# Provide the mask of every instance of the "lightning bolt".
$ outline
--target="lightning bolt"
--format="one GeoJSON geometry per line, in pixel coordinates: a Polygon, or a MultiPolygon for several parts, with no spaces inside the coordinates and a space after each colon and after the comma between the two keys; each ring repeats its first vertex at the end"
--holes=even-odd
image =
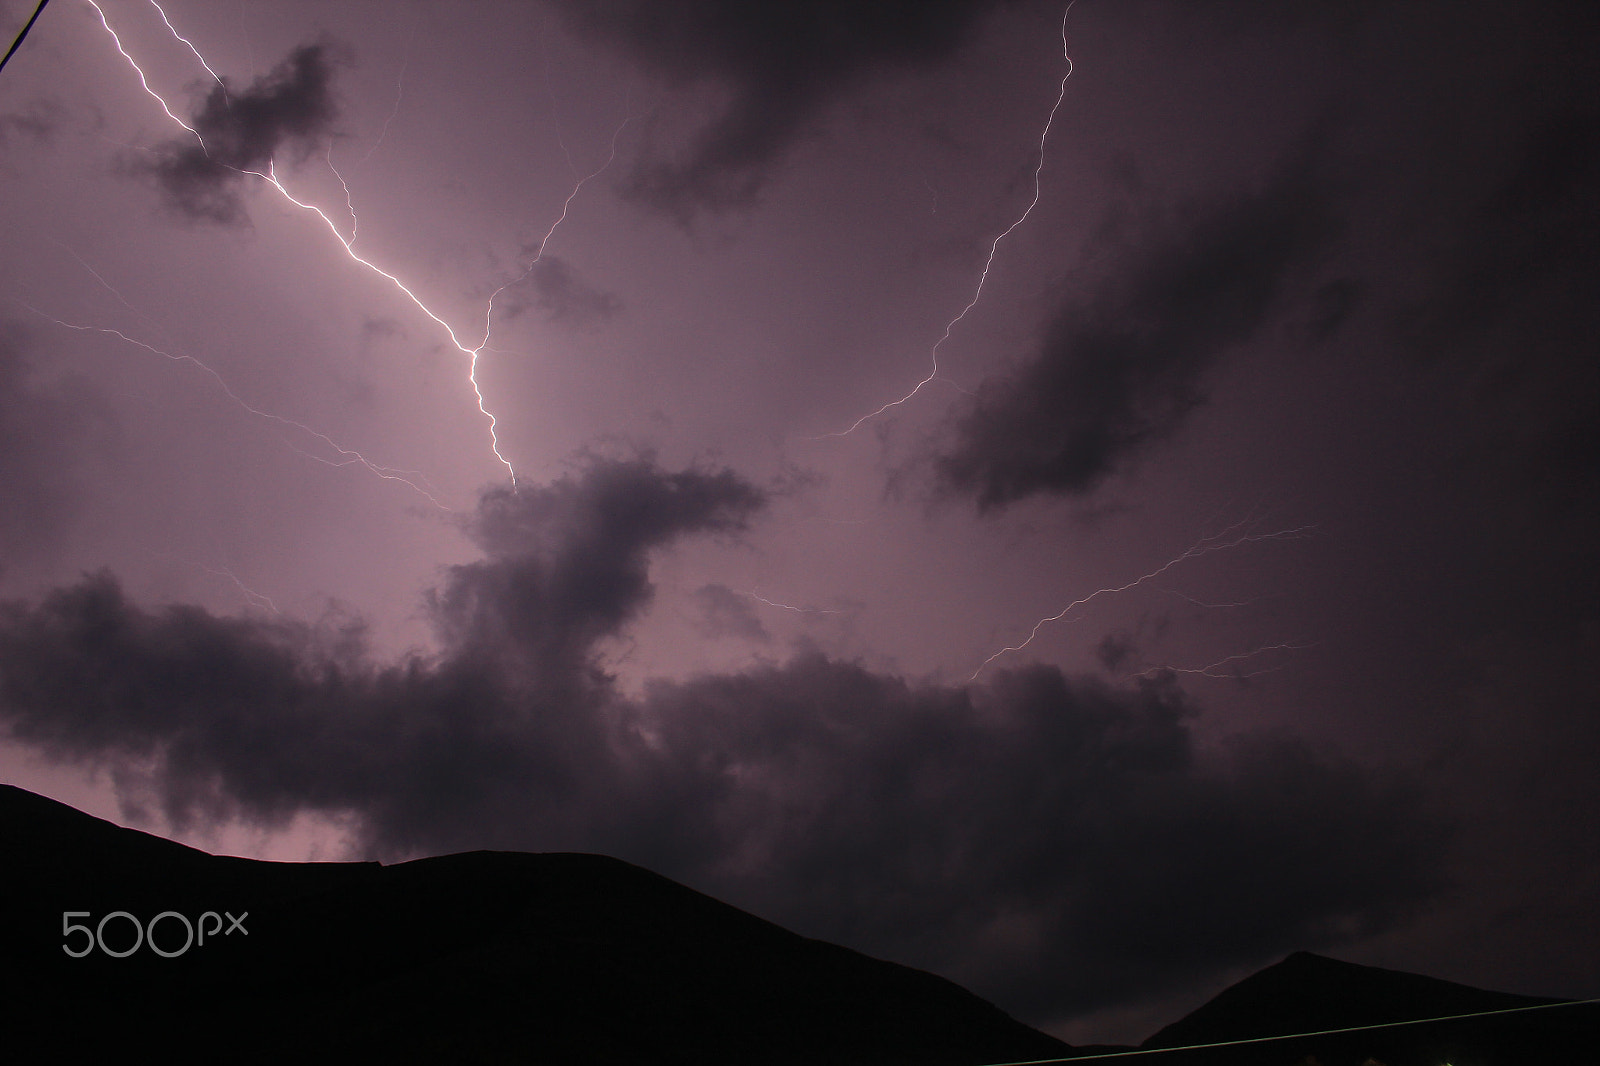
{"type": "Polygon", "coordinates": [[[193,567],[215,577],[223,578],[231,582],[245,598],[247,605],[254,607],[264,607],[275,615],[282,614],[271,597],[250,588],[243,583],[232,570],[225,566],[215,567],[183,557],[171,552],[159,551],[151,551],[153,557],[172,559],[193,567]]]}
{"type": "Polygon", "coordinates": [[[225,567],[215,568],[202,564],[196,564],[200,569],[213,576],[224,578],[230,581],[243,595],[250,606],[257,607],[265,607],[275,615],[282,615],[272,598],[264,594],[257,592],[245,585],[232,571],[225,567]]]}
{"type": "Polygon", "coordinates": [[[412,47],[417,29],[420,24],[422,13],[419,6],[408,37],[403,61],[396,82],[397,90],[393,108],[381,127],[377,138],[360,162],[365,164],[382,144],[388,128],[398,114],[403,96],[403,78],[408,67],[412,47]]]}
{"type": "Polygon", "coordinates": [[[764,597],[753,591],[748,591],[741,594],[774,608],[802,614],[843,614],[842,610],[810,607],[800,607],[773,601],[764,597]]]}
{"type": "Polygon", "coordinates": [[[1250,532],[1249,527],[1257,521],[1252,515],[1215,534],[1202,537],[1187,549],[1156,568],[1122,585],[1101,588],[1071,602],[1058,612],[1035,623],[1027,638],[1018,645],[1001,648],[982,662],[968,680],[975,681],[985,668],[1003,655],[1023,650],[1030,645],[1044,626],[1062,620],[1069,612],[1098,598],[1127,591],[1153,579],[1188,560],[1213,553],[1235,549],[1251,543],[1273,540],[1298,539],[1311,536],[1316,526],[1307,525],[1265,533],[1250,532]]]}
{"type": "Polygon", "coordinates": [[[1063,13],[1060,28],[1060,38],[1067,69],[1060,81],[1057,100],[1051,108],[1038,142],[1038,161],[1034,170],[1033,195],[1025,209],[1008,227],[994,238],[974,291],[970,299],[957,315],[948,322],[941,337],[933,344],[930,354],[932,366],[929,374],[904,395],[859,418],[847,429],[807,439],[817,440],[842,437],[852,433],[862,425],[889,410],[904,404],[913,398],[926,386],[939,378],[938,351],[950,338],[954,329],[980,301],[1001,243],[1028,219],[1041,198],[1041,182],[1047,141],[1056,116],[1064,100],[1067,83],[1073,71],[1073,64],[1069,54],[1066,30],[1067,19],[1075,0],[1070,1],[1063,13]]]}
{"type": "Polygon", "coordinates": [[[225,82],[210,66],[192,42],[182,36],[172,24],[165,11],[156,0],[148,0],[157,11],[168,29],[176,39],[186,45],[202,66],[212,77],[216,81],[222,92],[225,103],[231,108],[231,103],[225,82]]]}
{"type": "Polygon", "coordinates": [[[1163,591],[1180,598],[1194,606],[1209,609],[1217,609],[1236,608],[1250,606],[1264,597],[1254,597],[1245,600],[1221,602],[1215,603],[1203,601],[1173,589],[1163,589],[1163,591]]]}
{"type": "Polygon", "coordinates": [[[297,429],[321,441],[341,455],[340,461],[330,461],[290,446],[294,450],[307,457],[332,466],[360,465],[381,478],[405,484],[428,500],[436,508],[446,511],[454,510],[439,501],[434,495],[412,478],[426,481],[419,472],[387,467],[374,463],[358,452],[340,445],[327,435],[293,419],[256,408],[237,395],[218,371],[191,355],[166,351],[114,328],[68,322],[47,313],[20,299],[20,304],[38,316],[66,329],[83,332],[96,332],[114,336],[129,344],[172,361],[191,364],[211,377],[229,400],[247,412],[257,417],[297,429]]]}
{"type": "MultiPolygon", "coordinates": [[[[526,278],[538,263],[548,241],[568,215],[571,204],[584,184],[606,169],[615,158],[618,137],[634,116],[628,115],[612,137],[610,157],[600,168],[578,181],[564,203],[561,213],[540,242],[537,255],[520,276],[495,290],[486,306],[483,341],[470,347],[462,341],[455,328],[433,310],[400,278],[356,253],[353,246],[357,225],[348,185],[338,176],[345,190],[352,220],[351,236],[346,238],[331,217],[319,207],[295,197],[278,178],[271,160],[265,172],[252,170],[237,171],[260,179],[270,185],[289,203],[320,218],[351,260],[389,281],[426,316],[442,328],[453,346],[468,358],[468,379],[481,414],[487,419],[492,451],[516,485],[516,469],[501,451],[496,416],[489,411],[477,375],[479,358],[490,340],[494,299],[508,288],[526,278]]],[[[161,96],[152,89],[144,72],[123,46],[96,0],[86,0],[96,11],[119,52],[134,69],[146,91],[175,123],[195,136],[204,151],[206,143],[200,133],[176,115],[161,96]]],[[[197,49],[179,34],[162,11],[163,18],[172,34],[201,56],[197,49]]],[[[207,70],[212,68],[200,57],[207,70]]]]}
{"type": "Polygon", "coordinates": [[[110,35],[117,50],[128,62],[137,75],[146,93],[156,100],[166,114],[171,120],[194,136],[209,157],[204,140],[199,133],[180,118],[171,110],[164,99],[151,88],[144,73],[132,56],[125,50],[119,37],[109,24],[105,13],[96,0],[85,0],[95,9],[106,32],[110,35]]]}
{"type": "Polygon", "coordinates": [[[1231,663],[1245,662],[1272,651],[1299,651],[1317,646],[1316,642],[1284,642],[1275,644],[1259,646],[1251,651],[1236,653],[1202,667],[1177,667],[1166,665],[1151,668],[1128,675],[1130,677],[1151,677],[1160,673],[1187,674],[1222,679],[1242,680],[1273,672],[1283,668],[1281,664],[1242,673],[1236,669],[1226,673],[1215,672],[1231,663]]]}

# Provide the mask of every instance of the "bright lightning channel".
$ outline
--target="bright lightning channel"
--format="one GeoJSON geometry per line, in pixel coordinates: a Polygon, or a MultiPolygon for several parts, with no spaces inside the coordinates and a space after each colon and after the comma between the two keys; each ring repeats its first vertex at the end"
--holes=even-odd
{"type": "Polygon", "coordinates": [[[192,42],[182,36],[172,24],[165,11],[156,0],[150,0],[151,5],[156,9],[165,24],[174,37],[188,47],[190,51],[217,83],[223,94],[225,104],[231,108],[231,103],[225,82],[210,66],[192,42]]]}
{"type": "Polygon", "coordinates": [[[132,56],[123,48],[122,43],[115,31],[111,28],[103,10],[95,0],[87,0],[97,13],[103,26],[112,39],[118,51],[134,69],[146,93],[156,100],[170,119],[184,129],[195,136],[203,150],[210,156],[201,135],[173,112],[162,97],[151,89],[144,73],[132,56]]]}
{"type": "MultiPolygon", "coordinates": [[[[273,162],[269,160],[267,171],[239,171],[261,179],[276,189],[283,198],[296,207],[316,214],[339,242],[350,259],[388,280],[420,310],[443,329],[453,345],[469,359],[468,376],[480,412],[488,420],[492,452],[506,469],[515,487],[516,469],[500,450],[496,418],[487,408],[476,374],[479,357],[489,340],[494,298],[507,288],[526,278],[537,264],[547,242],[567,216],[572,202],[585,183],[605,170],[615,158],[617,140],[631,118],[631,114],[618,128],[612,139],[610,156],[599,169],[579,181],[566,199],[561,213],[540,242],[537,255],[520,277],[503,285],[492,294],[486,309],[483,341],[471,348],[464,344],[452,326],[430,308],[399,278],[356,253],[353,246],[356,229],[354,208],[351,203],[352,235],[346,238],[331,217],[320,208],[295,197],[276,176],[273,162]]],[[[145,74],[139,65],[125,49],[96,0],[86,0],[95,9],[118,50],[134,69],[147,93],[157,100],[168,117],[195,136],[204,151],[206,147],[202,135],[176,115],[161,96],[151,89],[145,74]]],[[[162,16],[173,35],[193,49],[193,45],[179,35],[162,11],[162,16]]],[[[350,189],[344,185],[348,200],[350,189]]],[[[211,70],[201,56],[201,63],[211,70]]]]}
{"type": "Polygon", "coordinates": [[[1216,552],[1237,548],[1246,544],[1270,540],[1297,539],[1311,536],[1315,526],[1307,525],[1266,533],[1248,532],[1248,527],[1255,519],[1248,517],[1215,534],[1201,538],[1183,552],[1153,570],[1119,586],[1100,588],[1070,603],[1058,612],[1035,623],[1028,637],[1018,645],[1005,647],[989,656],[973,673],[968,680],[974,682],[986,667],[1005,654],[1020,651],[1029,646],[1045,625],[1062,620],[1069,612],[1100,597],[1130,590],[1160,575],[1187,560],[1216,552]]]}
{"type": "Polygon", "coordinates": [[[1067,83],[1073,71],[1073,64],[1069,54],[1066,30],[1067,19],[1075,0],[1071,0],[1063,12],[1060,29],[1060,38],[1067,69],[1060,82],[1057,99],[1051,109],[1038,141],[1038,160],[1034,173],[1034,188],[1031,200],[1017,219],[994,239],[971,299],[954,318],[948,322],[942,335],[930,351],[932,366],[930,373],[901,398],[892,401],[861,417],[847,429],[810,438],[816,440],[843,437],[852,433],[866,422],[912,399],[926,386],[939,378],[938,353],[943,344],[950,339],[954,329],[980,301],[1001,242],[1025,222],[1040,201],[1042,170],[1044,165],[1046,144],[1057,113],[1064,100],[1067,83]]]}

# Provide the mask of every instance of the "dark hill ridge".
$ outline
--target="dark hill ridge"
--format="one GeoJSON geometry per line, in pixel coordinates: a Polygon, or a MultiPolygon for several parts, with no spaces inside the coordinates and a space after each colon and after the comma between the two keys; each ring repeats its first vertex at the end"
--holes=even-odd
{"type": "MultiPolygon", "coordinates": [[[[654,1064],[985,1065],[1133,1050],[1068,1046],[1022,1024],[942,978],[802,937],[626,862],[597,855],[476,852],[400,863],[277,863],[216,856],[95,818],[20,789],[0,784],[0,1062],[278,1062],[654,1064]],[[63,934],[63,911],[90,912],[68,920],[92,927],[113,910],[147,921],[165,911],[241,915],[245,932],[209,931],[207,943],[183,949],[183,923],[168,917],[156,929],[165,958],[142,946],[124,958],[66,956],[62,943],[82,951],[90,933],[63,934]]],[[[1552,1003],[1298,953],[1232,987],[1146,1041],[1137,1056],[1106,1061],[1176,1066],[1600,1066],[1600,1006],[1581,1006],[1197,1050],[1195,1045],[1552,1003]]],[[[112,952],[134,946],[132,922],[116,917],[102,931],[112,952]]]]}
{"type": "MultiPolygon", "coordinates": [[[[1558,1004],[1564,1001],[1489,991],[1424,976],[1349,963],[1299,951],[1231,987],[1179,1021],[1164,1027],[1141,1045],[1141,1049],[1174,1048],[1284,1034],[1308,1033],[1558,1004]]],[[[1152,1066],[1200,1064],[1282,1066],[1312,1062],[1325,1066],[1361,1066],[1369,1061],[1387,1066],[1581,1066],[1600,1063],[1600,1006],[1586,1005],[1390,1027],[1196,1051],[1177,1051],[1148,1056],[1152,1066]]]]}
{"type": "MultiPolygon", "coordinates": [[[[1016,1021],[942,978],[795,934],[623,861],[587,854],[468,853],[384,866],[374,863],[276,863],[215,856],[99,820],[12,786],[0,786],[0,1019],[8,1061],[82,1061],[134,1057],[153,1061],[310,1062],[741,1063],[973,1064],[1068,1055],[1071,1048],[1016,1021]],[[206,911],[244,917],[244,932],[209,932],[207,943],[186,948],[183,921],[166,917],[153,934],[169,959],[142,945],[124,958],[66,955],[93,942],[86,931],[63,937],[63,911],[90,912],[64,920],[93,927],[115,910],[145,922],[169,910],[195,921],[206,911]]],[[[106,947],[117,953],[136,944],[132,921],[118,916],[101,928],[106,947]]]]}

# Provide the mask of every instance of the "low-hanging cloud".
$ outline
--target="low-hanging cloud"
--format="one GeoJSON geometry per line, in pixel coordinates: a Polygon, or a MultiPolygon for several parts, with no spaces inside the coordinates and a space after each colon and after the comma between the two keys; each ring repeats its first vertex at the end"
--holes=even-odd
{"type": "Polygon", "coordinates": [[[249,170],[264,173],[281,150],[290,149],[302,160],[329,142],[338,112],[332,92],[333,72],[345,49],[328,42],[299,46],[282,62],[242,92],[228,90],[224,85],[214,86],[188,124],[198,133],[168,140],[154,163],[137,162],[136,169],[155,176],[168,206],[184,218],[227,225],[243,222],[245,211],[240,190],[249,170]]]}
{"type": "Polygon", "coordinates": [[[140,608],[104,573],[31,603],[0,604],[0,717],[13,737],[62,761],[105,766],[150,788],[170,821],[242,819],[280,825],[302,810],[349,818],[360,852],[384,858],[478,848],[602,851],[641,863],[802,931],[947,973],[1037,1020],[1074,1014],[1224,967],[1385,927],[1430,896],[1442,838],[1409,793],[1363,771],[1334,765],[1290,744],[1256,739],[1224,759],[1197,753],[1187,722],[1198,711],[1170,676],[1118,687],[1042,665],[998,672],[981,687],[917,683],[807,650],[779,665],[647,685],[641,697],[622,695],[596,656],[650,602],[649,556],[685,536],[738,534],[764,505],[764,492],[728,471],[667,471],[641,460],[598,461],[552,486],[486,492],[468,528],[484,557],[449,569],[427,602],[440,650],[387,665],[372,661],[358,625],[320,629],[278,620],[220,617],[197,607],[140,608]]]}
{"type": "Polygon", "coordinates": [[[1152,446],[1173,436],[1205,397],[1203,377],[1229,347],[1249,340],[1283,305],[1289,271],[1314,257],[1334,233],[1330,200],[1303,163],[1289,168],[1261,192],[1197,207],[1130,250],[1088,298],[1066,297],[1045,327],[1038,349],[1011,374],[987,381],[954,428],[954,438],[932,461],[942,488],[974,498],[980,510],[996,510],[1038,494],[1085,496],[1152,446]]]}
{"type": "Polygon", "coordinates": [[[804,131],[808,122],[842,90],[877,72],[932,66],[952,56],[995,0],[882,0],[867,5],[849,0],[780,0],[756,4],[732,0],[696,0],[664,5],[645,0],[616,0],[606,3],[560,0],[569,20],[579,31],[623,50],[654,74],[677,84],[717,83],[729,96],[722,112],[697,133],[682,159],[644,159],[633,173],[628,190],[635,199],[686,224],[701,211],[718,211],[749,205],[765,184],[771,168],[804,131]]]}

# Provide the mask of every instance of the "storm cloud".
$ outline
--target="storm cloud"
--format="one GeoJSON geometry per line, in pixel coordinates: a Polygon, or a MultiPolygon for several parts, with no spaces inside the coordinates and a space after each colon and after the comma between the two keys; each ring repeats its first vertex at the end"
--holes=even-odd
{"type": "Polygon", "coordinates": [[[980,510],[993,511],[1038,494],[1086,496],[1153,446],[1171,438],[1205,398],[1204,375],[1230,347],[1248,341],[1284,305],[1290,270],[1310,260],[1328,242],[1335,229],[1330,199],[1302,162],[1254,193],[1189,206],[1175,218],[1132,237],[1133,246],[1113,253],[1117,263],[1086,298],[1073,294],[1063,299],[1043,329],[1038,348],[1012,372],[984,382],[971,408],[955,422],[953,440],[933,460],[941,487],[974,498],[980,510]]]}
{"type": "Polygon", "coordinates": [[[628,187],[633,198],[686,224],[701,211],[719,211],[750,205],[768,180],[771,170],[817,115],[842,91],[876,73],[934,66],[954,55],[995,0],[897,0],[868,5],[839,0],[794,0],[757,4],[725,0],[702,0],[665,6],[644,0],[619,0],[598,4],[578,0],[560,0],[573,27],[618,48],[657,76],[681,87],[711,82],[727,92],[724,109],[696,133],[681,159],[646,158],[637,165],[628,187]]]}
{"type": "Polygon", "coordinates": [[[214,87],[188,123],[196,133],[165,142],[155,163],[137,162],[134,169],[154,176],[163,192],[167,206],[184,218],[227,225],[241,223],[246,216],[240,190],[250,171],[265,172],[281,150],[288,148],[301,160],[329,142],[338,113],[332,91],[333,73],[345,50],[324,42],[299,46],[288,57],[242,92],[230,92],[225,83],[214,87]]]}
{"type": "Polygon", "coordinates": [[[738,534],[765,503],[764,493],[727,470],[666,472],[647,459],[594,461],[554,485],[487,491],[467,528],[484,557],[449,569],[427,600],[440,651],[385,665],[372,661],[358,623],[322,626],[216,615],[197,607],[141,608],[106,573],[0,612],[0,713],[12,737],[60,761],[108,767],[135,804],[148,794],[173,825],[237,819],[278,826],[302,810],[349,819],[359,852],[386,858],[478,848],[602,851],[639,862],[803,931],[950,974],[1034,1017],[1063,1016],[1165,986],[1215,967],[1382,929],[1429,897],[1443,837],[1411,796],[1376,776],[1331,764],[1286,741],[1249,740],[1231,757],[1201,757],[1186,723],[1198,710],[1168,675],[1119,688],[1043,665],[999,672],[981,687],[918,683],[807,650],[778,665],[648,685],[640,698],[622,695],[596,654],[650,602],[649,556],[685,536],[738,534]]]}

